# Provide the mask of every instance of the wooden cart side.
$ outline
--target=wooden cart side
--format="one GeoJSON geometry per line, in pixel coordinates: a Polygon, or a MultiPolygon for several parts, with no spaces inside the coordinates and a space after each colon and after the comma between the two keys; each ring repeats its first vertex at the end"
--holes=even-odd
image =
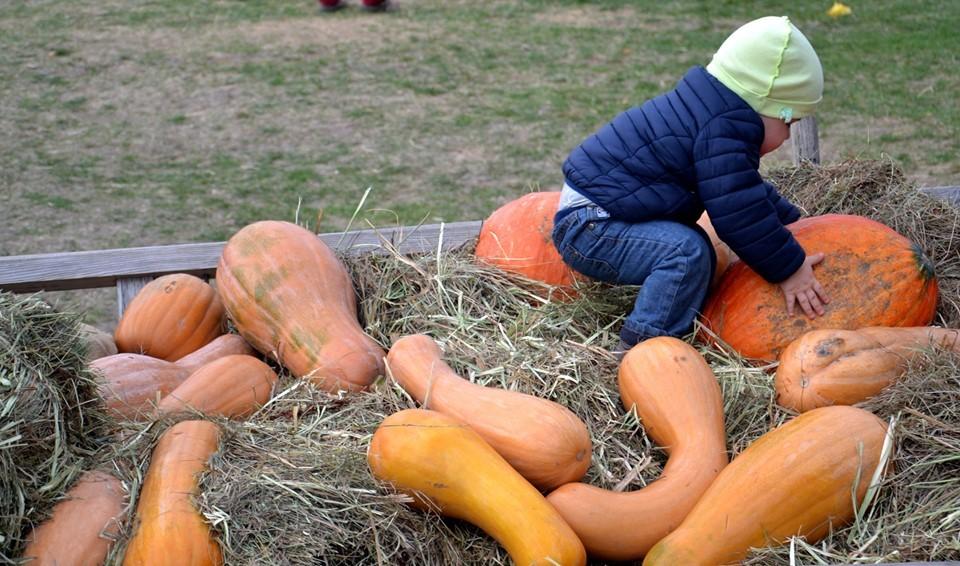
{"type": "MultiPolygon", "coordinates": [[[[225,242],[214,242],[27,255],[0,257],[0,290],[21,293],[99,288],[116,286],[118,309],[120,316],[139,290],[154,278],[171,273],[188,273],[209,279],[213,277],[225,242]]],[[[386,253],[392,250],[405,254],[434,252],[453,249],[476,237],[480,232],[481,220],[321,234],[319,238],[332,248],[346,255],[386,253]]]]}

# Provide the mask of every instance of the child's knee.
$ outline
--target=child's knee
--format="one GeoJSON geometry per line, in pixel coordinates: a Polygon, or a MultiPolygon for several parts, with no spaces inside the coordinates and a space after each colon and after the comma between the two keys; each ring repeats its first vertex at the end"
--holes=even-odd
{"type": "Polygon", "coordinates": [[[691,278],[699,280],[702,279],[708,282],[712,278],[713,260],[713,253],[712,244],[699,234],[693,233],[690,237],[685,239],[681,245],[680,252],[687,261],[688,265],[688,272],[691,278]]]}

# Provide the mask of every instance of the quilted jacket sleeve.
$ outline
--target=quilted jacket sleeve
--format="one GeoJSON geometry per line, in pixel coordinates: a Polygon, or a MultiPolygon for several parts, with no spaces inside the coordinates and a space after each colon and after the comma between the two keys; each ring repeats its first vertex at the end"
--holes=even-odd
{"type": "Polygon", "coordinates": [[[719,237],[748,265],[769,282],[778,283],[788,278],[801,266],[805,258],[803,249],[783,224],[799,212],[777,193],[777,200],[771,199],[770,186],[759,175],[759,147],[763,137],[762,124],[751,109],[736,109],[716,117],[703,127],[694,144],[694,156],[698,192],[719,237]]]}
{"type": "Polygon", "coordinates": [[[783,225],[788,225],[798,220],[801,215],[799,209],[788,200],[778,193],[775,187],[769,183],[766,183],[767,187],[767,195],[769,200],[773,204],[779,218],[783,225]]]}

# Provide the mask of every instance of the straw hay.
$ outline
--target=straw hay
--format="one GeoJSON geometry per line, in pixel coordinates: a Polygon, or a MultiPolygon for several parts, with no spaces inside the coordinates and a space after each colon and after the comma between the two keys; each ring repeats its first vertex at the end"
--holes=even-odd
{"type": "Polygon", "coordinates": [[[83,370],[86,346],[82,339],[79,318],[73,314],[58,312],[37,297],[0,293],[0,562],[10,561],[17,555],[23,537],[35,522],[43,520],[54,502],[72,482],[93,445],[96,427],[103,419],[89,401],[93,396],[93,385],[83,370]]]}

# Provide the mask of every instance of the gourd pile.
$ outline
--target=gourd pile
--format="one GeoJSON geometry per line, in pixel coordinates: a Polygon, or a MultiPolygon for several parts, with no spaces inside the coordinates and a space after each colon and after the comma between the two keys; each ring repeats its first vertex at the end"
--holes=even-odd
{"type": "MultiPolygon", "coordinates": [[[[25,535],[21,556],[84,556],[109,563],[522,564],[602,564],[613,560],[652,564],[781,564],[820,561],[957,559],[960,554],[960,415],[951,397],[960,393],[960,339],[960,242],[935,221],[960,228],[960,211],[930,199],[905,204],[905,183],[887,183],[861,201],[831,202],[822,211],[785,189],[813,217],[793,228],[806,247],[828,253],[821,279],[832,293],[831,315],[818,321],[782,319],[782,303],[729,255],[730,269],[717,283],[696,333],[685,340],[662,338],[645,341],[619,361],[608,351],[636,290],[598,285],[549,268],[548,223],[532,222],[539,202],[525,209],[525,223],[487,221],[476,248],[435,256],[386,255],[340,258],[305,229],[283,222],[257,222],[237,232],[224,249],[214,286],[183,274],[156,279],[134,299],[114,333],[121,352],[91,361],[98,403],[114,423],[67,500],[54,507],[52,518],[25,535]],[[907,223],[876,210],[888,200],[907,223]],[[529,256],[537,273],[522,271],[529,256]]],[[[888,162],[789,171],[817,190],[808,202],[829,202],[818,183],[847,197],[861,188],[843,175],[897,176],[888,162]]]]}

